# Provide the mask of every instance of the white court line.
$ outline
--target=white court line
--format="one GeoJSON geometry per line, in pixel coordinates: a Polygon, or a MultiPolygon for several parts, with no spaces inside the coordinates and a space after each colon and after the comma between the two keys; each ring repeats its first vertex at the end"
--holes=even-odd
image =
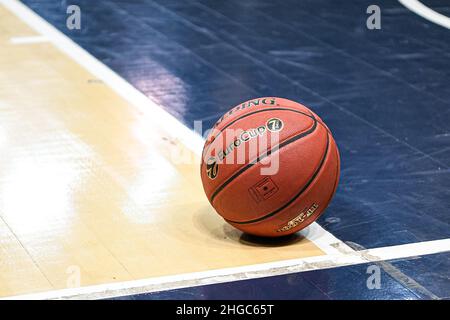
{"type": "Polygon", "coordinates": [[[43,36],[31,36],[27,37],[13,37],[10,39],[10,43],[18,45],[25,44],[31,44],[38,43],[49,42],[49,40],[47,37],[43,36]]]}
{"type": "Polygon", "coordinates": [[[240,267],[223,269],[161,277],[78,288],[51,291],[40,293],[15,296],[4,298],[0,300],[21,299],[31,300],[52,299],[102,299],[168,290],[240,280],[251,279],[270,276],[323,269],[367,263],[374,263],[391,259],[398,259],[445,252],[450,252],[450,239],[438,240],[357,251],[345,254],[328,255],[282,261],[271,263],[240,267]]]}
{"type": "Polygon", "coordinates": [[[387,247],[376,248],[367,250],[368,253],[377,257],[381,257],[385,260],[389,260],[393,259],[423,255],[438,253],[443,252],[450,251],[450,239],[440,239],[442,240],[437,240],[420,242],[402,245],[387,247]]]}
{"type": "MultiPolygon", "coordinates": [[[[283,261],[240,267],[154,278],[125,282],[47,292],[31,295],[17,296],[13,298],[33,298],[40,299],[63,298],[97,298],[136,293],[158,291],[197,285],[208,284],[280,274],[341,266],[369,262],[368,258],[355,251],[321,227],[316,222],[301,233],[312,241],[328,255],[323,256],[283,261]]],[[[124,99],[139,109],[145,116],[157,118],[159,122],[165,123],[175,137],[200,156],[203,144],[203,138],[185,126],[121,77],[83,49],[23,4],[16,0],[0,0],[0,3],[14,13],[37,32],[44,36],[63,52],[113,89],[124,99]]],[[[379,256],[375,259],[383,260],[386,255],[392,259],[406,257],[413,255],[426,254],[448,251],[450,246],[449,239],[437,243],[441,244],[437,249],[433,247],[436,242],[428,242],[426,246],[420,243],[407,245],[374,249],[379,256]]]]}
{"type": "Polygon", "coordinates": [[[343,255],[349,252],[354,252],[354,250],[337,238],[332,234],[321,227],[318,223],[315,222],[306,228],[300,231],[300,234],[306,238],[311,241],[327,254],[331,254],[334,255],[339,254],[343,255]]]}
{"type": "Polygon", "coordinates": [[[432,22],[448,29],[450,29],[450,18],[444,15],[437,12],[426,6],[417,0],[398,0],[401,4],[413,12],[420,16],[432,22]]]}

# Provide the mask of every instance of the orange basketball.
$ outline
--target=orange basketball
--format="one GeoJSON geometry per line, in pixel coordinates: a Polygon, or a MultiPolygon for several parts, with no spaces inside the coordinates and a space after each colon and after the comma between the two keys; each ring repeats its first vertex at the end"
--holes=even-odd
{"type": "Polygon", "coordinates": [[[212,206],[228,223],[249,234],[273,237],[287,235],[301,230],[317,219],[327,207],[337,188],[340,171],[340,161],[338,149],[329,129],[317,115],[303,105],[283,98],[266,97],[247,101],[233,108],[218,120],[207,137],[202,154],[201,175],[204,190],[212,206]]]}

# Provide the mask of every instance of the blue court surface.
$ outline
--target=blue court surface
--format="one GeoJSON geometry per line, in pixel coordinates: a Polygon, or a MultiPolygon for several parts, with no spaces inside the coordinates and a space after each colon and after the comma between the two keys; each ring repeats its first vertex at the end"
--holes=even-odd
{"type": "MultiPolygon", "coordinates": [[[[195,121],[203,121],[203,129],[210,128],[225,111],[242,101],[261,96],[279,96],[303,103],[319,115],[331,129],[339,147],[341,158],[341,180],[336,194],[327,212],[317,221],[323,228],[354,249],[369,249],[450,239],[450,41],[450,25],[440,25],[418,14],[400,2],[393,0],[346,0],[338,1],[316,0],[289,0],[281,1],[259,0],[194,0],[190,1],[160,0],[69,1],[82,7],[83,29],[67,30],[64,12],[69,2],[52,0],[23,0],[25,4],[91,54],[109,67],[139,90],[154,99],[181,122],[193,130],[195,121]],[[370,30],[366,25],[369,14],[365,10],[374,3],[381,8],[381,29],[370,30]]],[[[448,247],[440,252],[399,259],[379,261],[373,264],[380,268],[381,288],[367,289],[368,263],[236,281],[119,297],[118,299],[450,299],[450,256],[448,247]]],[[[421,0],[422,5],[429,9],[450,21],[450,3],[445,0],[421,0]]]]}

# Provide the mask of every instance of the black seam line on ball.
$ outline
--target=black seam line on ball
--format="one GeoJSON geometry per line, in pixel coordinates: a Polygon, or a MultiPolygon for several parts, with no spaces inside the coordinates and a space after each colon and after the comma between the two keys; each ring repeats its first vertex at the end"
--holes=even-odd
{"type": "Polygon", "coordinates": [[[315,179],[321,170],[324,164],[326,158],[328,154],[329,146],[329,135],[327,131],[327,147],[324,154],[319,166],[310,179],[302,188],[298,193],[285,204],[281,207],[270,213],[262,217],[255,219],[241,222],[224,219],[228,222],[236,224],[248,224],[252,223],[259,222],[273,216],[286,208],[296,200],[311,184],[315,179]]]}
{"type": "Polygon", "coordinates": [[[298,140],[310,134],[315,131],[318,122],[314,118],[314,123],[312,127],[306,131],[296,135],[282,142],[268,150],[263,154],[259,156],[235,173],[230,177],[221,185],[215,190],[211,197],[211,203],[213,203],[214,199],[220,191],[222,191],[230,182],[236,178],[241,174],[263,159],[269,156],[273,153],[285,146],[298,140]]]}
{"type": "Polygon", "coordinates": [[[288,108],[268,108],[266,109],[259,110],[251,113],[246,114],[234,120],[228,124],[218,132],[218,133],[212,140],[208,145],[206,149],[202,151],[202,155],[203,154],[210,149],[209,148],[216,139],[221,135],[224,130],[236,122],[244,118],[254,114],[269,111],[273,111],[282,110],[291,111],[297,113],[302,114],[316,121],[315,117],[311,114],[308,114],[294,109],[288,108]]]}

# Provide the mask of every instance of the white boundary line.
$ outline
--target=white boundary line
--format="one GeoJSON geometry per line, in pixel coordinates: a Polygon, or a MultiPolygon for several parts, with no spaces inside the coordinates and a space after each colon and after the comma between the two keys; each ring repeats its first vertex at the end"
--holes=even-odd
{"type": "MultiPolygon", "coordinates": [[[[317,224],[313,224],[301,233],[312,241],[328,255],[322,256],[273,262],[268,263],[170,276],[78,288],[52,291],[28,295],[11,297],[11,298],[42,299],[67,298],[102,298],[146,292],[151,292],[205,284],[209,284],[295,272],[336,267],[375,261],[448,251],[450,247],[450,239],[368,250],[366,253],[370,253],[370,259],[363,255],[363,251],[356,252],[317,224]]],[[[165,123],[175,137],[197,154],[201,154],[203,143],[203,138],[185,126],[142,93],[55,28],[26,6],[16,0],[0,0],[0,4],[6,7],[32,28],[50,41],[63,52],[113,89],[124,99],[135,106],[147,116],[157,117],[159,122],[165,123]]]]}
{"type": "Polygon", "coordinates": [[[240,280],[260,278],[269,276],[323,269],[367,263],[375,263],[387,260],[413,257],[445,252],[450,252],[450,239],[444,239],[431,241],[350,252],[344,255],[340,254],[304,258],[257,265],[223,269],[161,277],[93,286],[70,289],[65,289],[33,294],[22,295],[3,298],[3,300],[20,299],[34,300],[49,299],[97,299],[131,295],[175,289],[240,280]]]}
{"type": "Polygon", "coordinates": [[[417,0],[398,0],[401,4],[413,12],[422,17],[432,22],[448,29],[450,29],[450,18],[444,15],[437,12],[426,6],[417,0]]]}
{"type": "Polygon", "coordinates": [[[10,43],[13,44],[19,45],[24,44],[31,44],[38,43],[49,42],[49,40],[47,37],[43,36],[30,36],[28,37],[13,37],[10,39],[10,43]]]}

